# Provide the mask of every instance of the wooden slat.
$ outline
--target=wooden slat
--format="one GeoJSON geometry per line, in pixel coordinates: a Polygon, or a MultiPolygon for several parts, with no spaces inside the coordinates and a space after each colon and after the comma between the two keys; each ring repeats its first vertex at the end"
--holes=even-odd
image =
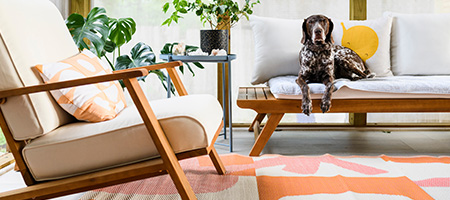
{"type": "Polygon", "coordinates": [[[247,88],[243,87],[240,87],[239,90],[238,96],[238,100],[245,100],[249,99],[247,97],[247,88]]]}
{"type": "Polygon", "coordinates": [[[129,92],[151,137],[163,161],[165,166],[177,189],[182,199],[196,199],[195,193],[193,192],[192,188],[189,183],[185,174],[182,169],[166,136],[162,128],[142,90],[136,78],[131,79],[127,79],[123,80],[123,81],[129,92]]]}
{"type": "Polygon", "coordinates": [[[270,91],[271,90],[267,87],[264,88],[264,89],[266,96],[267,99],[270,100],[276,100],[276,99],[270,91]]]}
{"type": "Polygon", "coordinates": [[[256,98],[259,100],[265,100],[266,98],[264,91],[264,89],[260,87],[256,88],[255,87],[256,93],[256,98]]]}
{"type": "Polygon", "coordinates": [[[247,87],[247,91],[248,99],[251,100],[256,100],[256,91],[254,87],[249,87],[248,89],[247,87]]]}

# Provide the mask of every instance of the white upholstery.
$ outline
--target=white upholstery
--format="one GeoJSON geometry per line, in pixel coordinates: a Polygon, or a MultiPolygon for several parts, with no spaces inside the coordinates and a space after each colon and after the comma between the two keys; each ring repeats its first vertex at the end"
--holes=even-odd
{"type": "MultiPolygon", "coordinates": [[[[24,148],[23,153],[26,162],[36,180],[40,181],[60,178],[136,162],[153,158],[159,155],[137,110],[134,106],[128,106],[115,118],[108,121],[97,123],[78,122],[63,126],[41,137],[34,140],[24,148]]],[[[206,147],[210,144],[222,120],[221,106],[212,95],[190,95],[189,96],[177,97],[149,102],[153,109],[165,133],[175,152],[181,152],[206,147]]]]}
{"type": "MultiPolygon", "coordinates": [[[[42,83],[41,78],[31,70],[31,67],[40,64],[58,61],[72,56],[78,53],[78,50],[72,39],[68,30],[57,8],[49,0],[0,0],[0,90],[16,88],[25,86],[36,85],[42,83]]],[[[73,121],[73,118],[64,111],[59,106],[48,93],[39,93],[35,94],[8,98],[7,104],[1,105],[3,113],[15,139],[20,140],[35,138],[58,127],[63,124],[73,121]]]]}
{"type": "MultiPolygon", "coordinates": [[[[334,85],[336,89],[333,93],[333,99],[371,99],[420,98],[450,98],[450,76],[392,76],[390,77],[383,77],[351,81],[344,79],[337,80],[334,85]]],[[[270,79],[268,84],[273,95],[278,99],[301,99],[302,97],[300,88],[295,81],[296,76],[281,76],[270,79]]],[[[325,90],[325,86],[320,83],[311,83],[309,84],[312,99],[321,99],[325,90]]]]}
{"type": "Polygon", "coordinates": [[[392,33],[391,50],[392,70],[395,75],[450,75],[450,14],[407,14],[385,13],[385,15],[390,15],[394,16],[393,21],[392,33]]]}
{"type": "Polygon", "coordinates": [[[299,19],[295,20],[291,19],[282,19],[253,16],[250,16],[250,23],[253,32],[255,44],[255,63],[253,71],[251,83],[255,85],[267,82],[270,78],[282,75],[297,75],[300,69],[300,66],[298,58],[298,54],[302,46],[301,42],[302,32],[302,27],[303,19],[299,19]]]}

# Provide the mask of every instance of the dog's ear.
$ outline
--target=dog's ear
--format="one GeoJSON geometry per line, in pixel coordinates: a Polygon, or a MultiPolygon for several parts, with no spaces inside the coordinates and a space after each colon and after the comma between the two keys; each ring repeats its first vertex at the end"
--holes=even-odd
{"type": "Polygon", "coordinates": [[[307,28],[307,19],[304,19],[304,21],[302,25],[302,31],[303,35],[301,41],[302,44],[305,44],[307,41],[311,39],[308,33],[307,28]]]}
{"type": "Polygon", "coordinates": [[[328,28],[328,32],[326,36],[326,42],[332,42],[330,43],[334,44],[334,40],[332,36],[332,32],[334,27],[333,21],[332,23],[331,19],[328,18],[328,22],[329,26],[328,28]]]}

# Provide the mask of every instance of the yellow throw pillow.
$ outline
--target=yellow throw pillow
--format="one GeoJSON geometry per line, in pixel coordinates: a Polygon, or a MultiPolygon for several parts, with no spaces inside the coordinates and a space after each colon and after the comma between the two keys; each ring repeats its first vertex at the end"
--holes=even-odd
{"type": "MultiPolygon", "coordinates": [[[[100,83],[56,90],[51,91],[51,93],[61,107],[79,120],[94,122],[106,121],[114,118],[122,109],[126,107],[126,103],[123,91],[118,81],[100,83]]],[[[52,63],[36,66],[44,81],[48,83],[84,78],[112,73],[111,69],[102,61],[98,57],[88,50],[84,50],[79,54],[65,60],[56,63],[52,63]]]]}
{"type": "Polygon", "coordinates": [[[392,19],[391,17],[383,17],[378,19],[372,20],[358,21],[338,20],[332,19],[334,25],[333,36],[335,43],[349,48],[355,51],[365,62],[370,71],[378,76],[393,76],[391,69],[390,58],[390,38],[392,19]]]}

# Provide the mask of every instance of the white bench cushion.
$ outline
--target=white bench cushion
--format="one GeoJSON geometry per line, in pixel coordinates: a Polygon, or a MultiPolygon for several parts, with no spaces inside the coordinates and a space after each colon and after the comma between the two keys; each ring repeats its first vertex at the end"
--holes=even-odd
{"type": "MultiPolygon", "coordinates": [[[[80,174],[118,166],[158,157],[159,155],[145,126],[135,106],[127,106],[115,119],[98,123],[78,122],[63,126],[41,137],[34,140],[24,148],[23,154],[33,176],[39,181],[62,178],[80,174]]],[[[181,152],[206,147],[210,144],[222,120],[222,110],[220,105],[212,95],[190,95],[181,97],[151,101],[150,103],[165,133],[175,152],[181,152]]]]}
{"type": "MultiPolygon", "coordinates": [[[[450,76],[393,76],[389,77],[380,77],[355,81],[351,81],[344,79],[338,80],[335,84],[336,89],[333,93],[333,99],[360,99],[383,98],[450,98],[450,76]]],[[[295,81],[297,77],[295,76],[281,76],[270,79],[268,84],[273,95],[279,99],[301,99],[302,96],[300,88],[295,81]]],[[[326,87],[320,83],[312,83],[309,84],[311,96],[312,99],[320,99],[326,87]]]]}

